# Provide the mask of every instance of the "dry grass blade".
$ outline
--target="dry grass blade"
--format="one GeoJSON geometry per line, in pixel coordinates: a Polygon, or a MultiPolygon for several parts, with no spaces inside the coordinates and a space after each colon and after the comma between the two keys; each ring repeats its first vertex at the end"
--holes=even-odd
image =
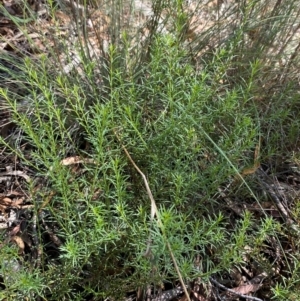
{"type": "MultiPolygon", "coordinates": [[[[126,148],[122,143],[116,131],[114,131],[114,133],[120,143],[123,150],[131,163],[141,176],[143,179],[147,192],[148,195],[151,201],[151,222],[153,222],[155,215],[159,226],[163,231],[163,225],[158,212],[157,206],[150,188],[146,177],[144,174],[136,164],[129,153],[126,148]]],[[[170,244],[166,239],[166,244],[176,271],[185,294],[188,301],[191,301],[185,284],[178,266],[170,244]]],[[[149,242],[151,242],[151,239],[149,239],[149,242]]]]}

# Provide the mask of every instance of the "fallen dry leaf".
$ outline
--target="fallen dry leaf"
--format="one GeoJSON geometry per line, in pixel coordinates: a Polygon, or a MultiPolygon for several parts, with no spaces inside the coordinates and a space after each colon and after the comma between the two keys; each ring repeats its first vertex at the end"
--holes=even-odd
{"type": "Polygon", "coordinates": [[[262,285],[263,284],[245,284],[247,285],[242,285],[238,287],[234,288],[231,289],[231,290],[241,294],[246,295],[252,292],[256,292],[262,285]]]}
{"type": "Polygon", "coordinates": [[[10,198],[6,197],[0,199],[0,203],[4,205],[5,206],[11,206],[13,202],[10,198]]]}
{"type": "Polygon", "coordinates": [[[11,236],[11,241],[14,241],[17,245],[19,248],[19,253],[23,254],[21,253],[23,253],[25,248],[25,244],[21,237],[17,236],[13,236],[12,238],[11,236]]]}
{"type": "Polygon", "coordinates": [[[13,228],[9,233],[10,236],[15,236],[20,230],[20,224],[19,224],[13,228]]]}
{"type": "Polygon", "coordinates": [[[3,197],[1,198],[0,196],[0,204],[7,207],[15,207],[19,208],[22,203],[23,203],[24,199],[25,198],[18,198],[14,200],[10,199],[12,198],[7,197],[3,197]]]}

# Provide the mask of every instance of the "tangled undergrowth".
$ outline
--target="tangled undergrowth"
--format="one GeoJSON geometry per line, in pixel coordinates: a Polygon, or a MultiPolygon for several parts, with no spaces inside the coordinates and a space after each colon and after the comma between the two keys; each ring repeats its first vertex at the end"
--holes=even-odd
{"type": "Polygon", "coordinates": [[[223,3],[210,1],[186,4],[179,0],[129,3],[92,1],[82,3],[49,1],[33,10],[32,2],[21,14],[13,13],[6,2],[2,5],[2,18],[23,35],[26,51],[22,51],[16,41],[8,38],[2,43],[0,69],[1,82],[0,99],[2,120],[1,137],[0,207],[1,211],[1,300],[161,300],[168,301],[176,297],[185,300],[293,300],[299,299],[299,253],[298,246],[300,205],[299,126],[298,42],[299,10],[296,2],[244,1],[223,3]],[[41,33],[47,29],[47,38],[41,33]]]}

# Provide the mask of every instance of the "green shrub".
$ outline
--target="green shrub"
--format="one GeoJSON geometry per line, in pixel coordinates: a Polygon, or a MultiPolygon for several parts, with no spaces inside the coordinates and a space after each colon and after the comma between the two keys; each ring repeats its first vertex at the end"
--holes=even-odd
{"type": "MultiPolygon", "coordinates": [[[[147,58],[136,52],[136,57],[128,55],[130,49],[124,32],[122,43],[111,45],[104,59],[102,78],[98,77],[99,65],[93,61],[88,61],[82,51],[83,73],[75,69],[69,74],[48,67],[49,59],[41,56],[39,64],[28,58],[21,67],[23,73],[12,74],[26,83],[27,96],[21,97],[1,88],[1,94],[12,114],[15,123],[22,134],[19,140],[2,139],[2,144],[16,153],[21,162],[33,171],[37,182],[43,180],[43,187],[38,191],[34,190],[35,182],[29,188],[37,215],[46,214],[55,228],[57,242],[57,254],[51,257],[45,247],[39,256],[40,264],[31,268],[24,262],[19,276],[12,281],[4,281],[6,291],[1,294],[5,299],[13,291],[16,299],[41,297],[50,300],[82,300],[90,294],[99,299],[110,296],[120,299],[127,293],[150,284],[158,285],[178,280],[178,274],[170,253],[169,244],[185,283],[199,277],[205,282],[210,276],[244,263],[245,254],[259,258],[261,245],[268,235],[276,235],[280,228],[271,218],[258,221],[247,211],[236,222],[224,215],[226,204],[221,202],[219,189],[232,181],[238,172],[254,164],[253,157],[261,136],[280,119],[285,132],[295,139],[297,121],[291,121],[297,101],[292,87],[286,88],[284,96],[290,95],[292,101],[289,107],[282,105],[282,110],[277,106],[268,111],[266,119],[260,117],[264,110],[254,102],[260,92],[259,81],[265,66],[261,60],[251,57],[235,59],[244,38],[246,21],[242,20],[240,29],[217,49],[208,55],[201,68],[197,68],[181,36],[186,15],[182,12],[177,14],[175,34],[159,32],[155,26],[148,41],[147,58]],[[142,178],[128,158],[123,147],[146,176],[157,205],[161,224],[150,219],[151,203],[142,178]],[[62,160],[77,156],[82,159],[79,170],[62,164],[62,160]],[[239,75],[227,73],[234,66],[240,70],[239,75]],[[194,264],[197,255],[202,259],[199,267],[194,264]],[[31,274],[25,281],[23,275],[28,268],[31,274]],[[45,206],[44,201],[50,193],[54,194],[45,206]]],[[[278,150],[274,134],[269,135],[266,157],[278,150]]],[[[245,182],[249,196],[256,198],[255,194],[245,182]]],[[[43,242],[43,231],[39,240],[43,242]]]]}

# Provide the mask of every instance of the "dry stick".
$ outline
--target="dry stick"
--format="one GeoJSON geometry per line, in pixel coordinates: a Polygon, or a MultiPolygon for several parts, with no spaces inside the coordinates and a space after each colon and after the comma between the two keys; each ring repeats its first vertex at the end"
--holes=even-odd
{"type": "MultiPolygon", "coordinates": [[[[160,227],[163,228],[163,225],[159,216],[157,207],[152,193],[145,175],[144,174],[139,168],[134,161],[124,145],[121,142],[116,132],[114,132],[117,138],[121,145],[121,146],[125,153],[128,158],[134,167],[136,169],[143,179],[147,192],[148,195],[151,201],[151,222],[152,222],[155,216],[160,227]]],[[[167,241],[166,240],[167,247],[170,253],[174,266],[179,278],[179,280],[181,284],[188,301],[191,301],[190,297],[185,284],[181,275],[180,271],[173,253],[169,242],[167,241]]]]}

